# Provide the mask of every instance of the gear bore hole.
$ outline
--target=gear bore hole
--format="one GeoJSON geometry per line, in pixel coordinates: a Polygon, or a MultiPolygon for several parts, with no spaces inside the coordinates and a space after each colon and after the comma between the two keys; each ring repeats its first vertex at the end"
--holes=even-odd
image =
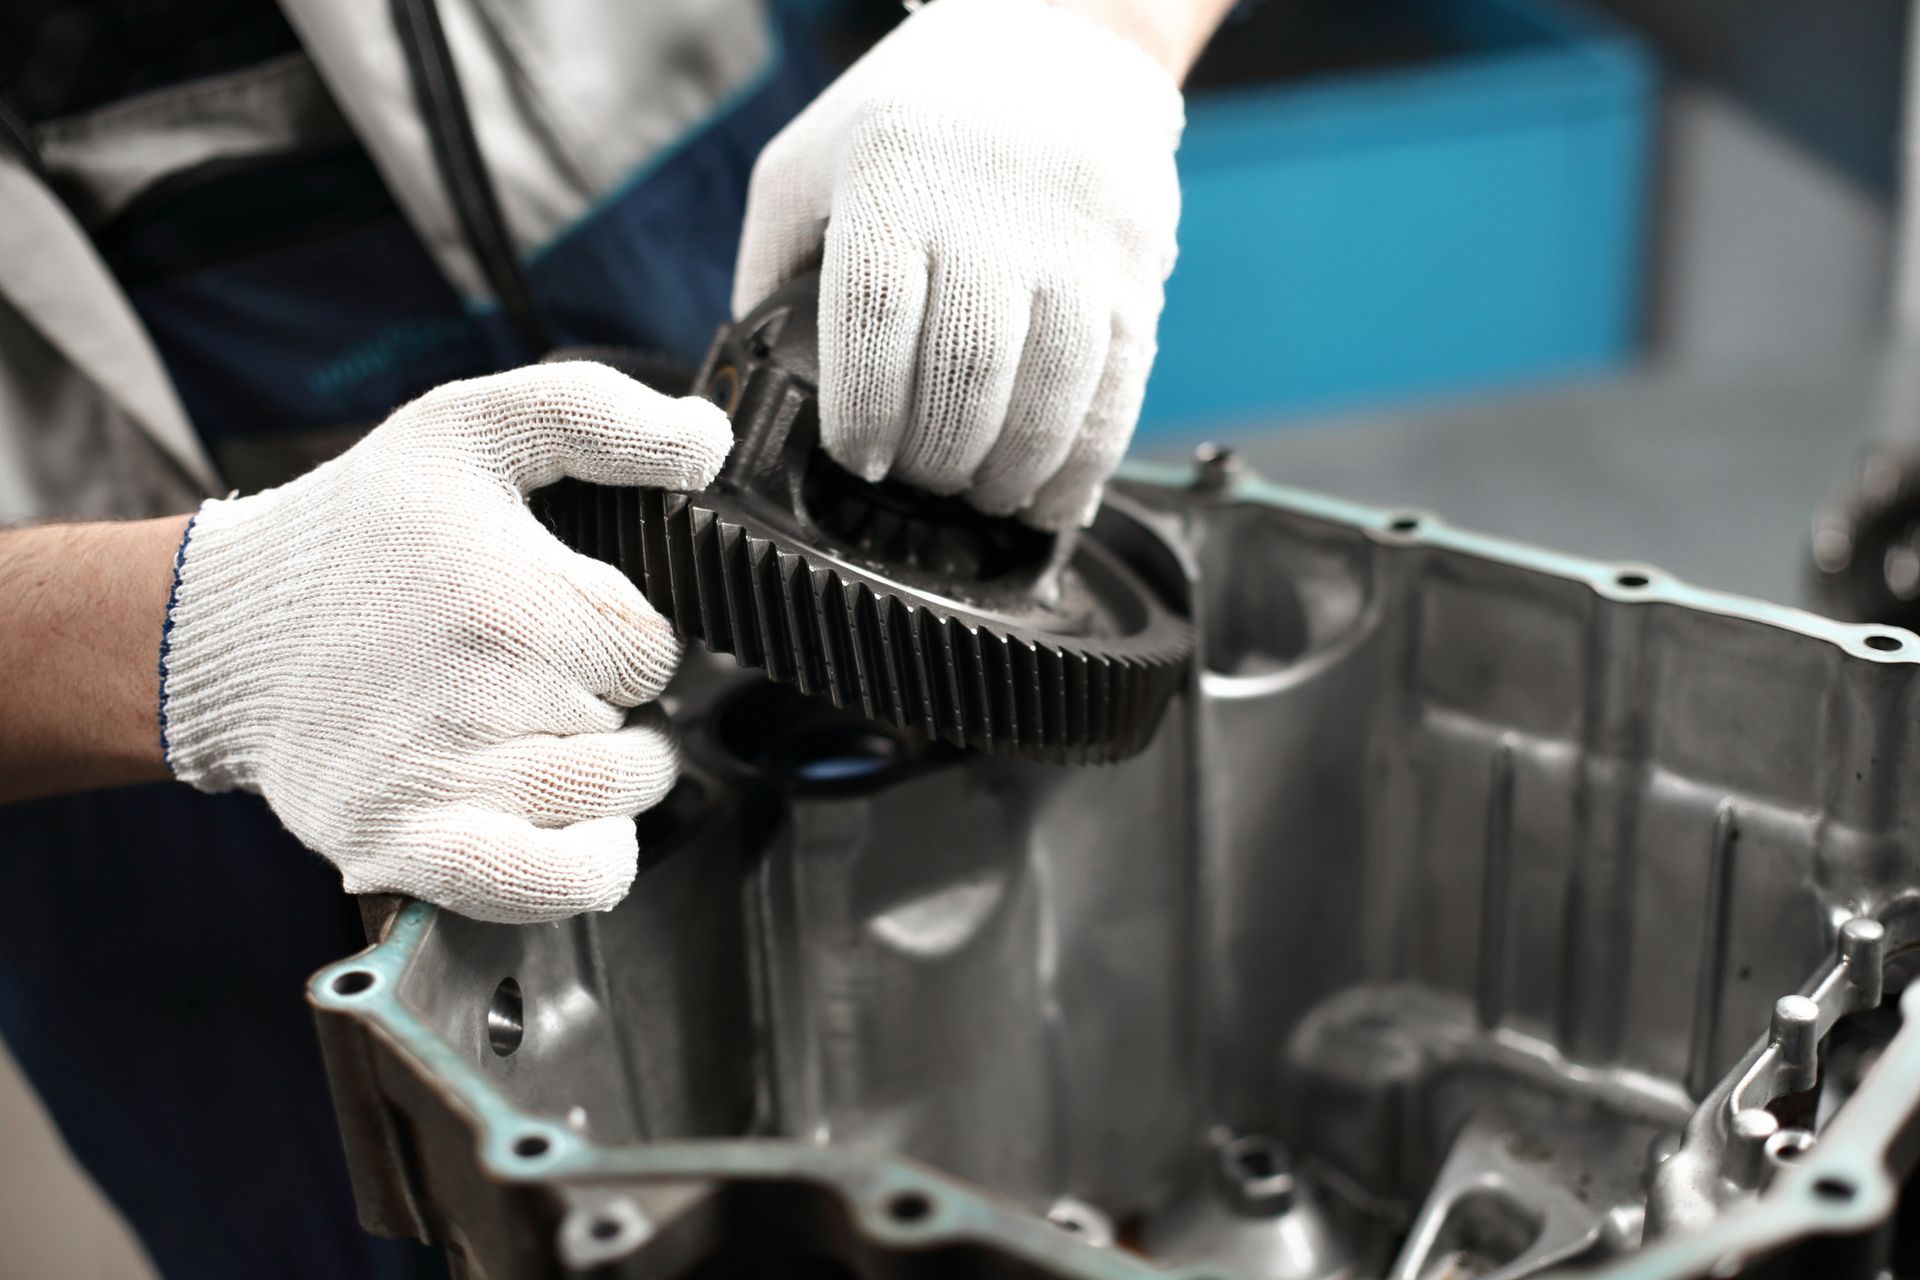
{"type": "Polygon", "coordinates": [[[878,561],[894,572],[929,575],[941,583],[961,583],[1025,592],[1048,568],[1057,538],[1011,517],[986,516],[958,497],[936,497],[897,481],[867,482],[846,472],[818,449],[809,457],[801,491],[807,514],[814,524],[857,558],[878,561]]]}

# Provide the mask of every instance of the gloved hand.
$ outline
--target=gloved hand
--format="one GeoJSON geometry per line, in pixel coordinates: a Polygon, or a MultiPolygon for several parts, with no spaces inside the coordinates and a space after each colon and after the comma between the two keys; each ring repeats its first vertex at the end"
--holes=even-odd
{"type": "Polygon", "coordinates": [[[736,316],[815,262],[821,264],[821,443],[832,458],[870,480],[892,475],[937,493],[966,493],[976,507],[1054,529],[1087,523],[1133,432],[1155,348],[1155,330],[1174,256],[1179,197],[1173,157],[1184,120],[1181,94],[1166,70],[1124,36],[1040,0],[934,0],[871,50],[765,147],[753,175],[733,297],[736,316]]]}
{"type": "Polygon", "coordinates": [[[256,790],[297,837],[337,865],[350,892],[404,892],[484,920],[533,921],[610,908],[625,895],[636,869],[635,813],[662,798],[678,773],[677,746],[659,709],[629,710],[654,699],[674,671],[682,648],[668,625],[618,570],[568,550],[533,517],[521,495],[566,475],[600,483],[696,489],[711,481],[733,442],[727,418],[709,402],[665,397],[603,365],[547,364],[444,386],[406,406],[343,456],[276,490],[203,505],[182,542],[161,656],[161,729],[173,772],[202,791],[256,790]]]}

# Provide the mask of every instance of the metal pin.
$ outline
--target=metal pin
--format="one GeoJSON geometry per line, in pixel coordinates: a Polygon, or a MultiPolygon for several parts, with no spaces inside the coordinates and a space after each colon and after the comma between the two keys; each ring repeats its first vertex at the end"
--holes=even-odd
{"type": "Polygon", "coordinates": [[[1882,1001],[1886,943],[1885,928],[1881,923],[1868,917],[1853,917],[1841,927],[1838,952],[1847,966],[1847,982],[1853,993],[1854,1009],[1861,1010],[1876,1008],[1882,1001]]]}
{"type": "Polygon", "coordinates": [[[1767,1144],[1780,1130],[1780,1123],[1773,1114],[1761,1108],[1744,1108],[1735,1112],[1731,1118],[1723,1161],[1723,1173],[1736,1185],[1747,1190],[1758,1189],[1768,1165],[1766,1158],[1767,1144]]]}
{"type": "Polygon", "coordinates": [[[1073,1197],[1060,1197],[1047,1212],[1047,1220],[1060,1229],[1077,1236],[1088,1244],[1103,1248],[1113,1246],[1115,1239],[1114,1227],[1108,1216],[1092,1205],[1073,1197]]]}
{"type": "Polygon", "coordinates": [[[1772,1015],[1771,1035],[1778,1057],[1776,1080],[1783,1091],[1797,1093],[1813,1088],[1818,1081],[1819,1007],[1810,999],[1801,995],[1788,995],[1777,999],[1772,1015]]]}
{"type": "Polygon", "coordinates": [[[1244,469],[1244,463],[1230,446],[1214,443],[1204,443],[1195,450],[1195,467],[1194,488],[1205,491],[1216,492],[1229,489],[1244,469]]]}

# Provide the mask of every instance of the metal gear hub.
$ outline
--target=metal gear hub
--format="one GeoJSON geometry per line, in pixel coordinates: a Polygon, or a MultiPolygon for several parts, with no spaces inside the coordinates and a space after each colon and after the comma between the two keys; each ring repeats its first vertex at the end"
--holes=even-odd
{"type": "Polygon", "coordinates": [[[892,482],[868,483],[836,466],[817,446],[817,280],[795,282],[718,336],[695,383],[733,417],[737,444],[715,485],[693,494],[564,483],[543,495],[543,515],[568,545],[621,567],[680,633],[800,689],[894,726],[979,750],[1071,763],[1114,762],[1144,748],[1185,675],[1192,650],[1192,629],[1135,569],[1096,533],[1054,535],[892,482]]]}

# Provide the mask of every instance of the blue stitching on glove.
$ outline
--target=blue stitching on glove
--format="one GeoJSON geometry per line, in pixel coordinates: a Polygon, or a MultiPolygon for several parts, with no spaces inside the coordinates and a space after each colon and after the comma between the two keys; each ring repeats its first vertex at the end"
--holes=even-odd
{"type": "Polygon", "coordinates": [[[181,583],[186,549],[197,518],[197,513],[187,522],[173,560],[171,584],[163,624],[157,664],[159,683],[157,714],[160,744],[165,762],[172,769],[168,731],[167,699],[168,660],[175,620],[174,612],[181,583]]]}

